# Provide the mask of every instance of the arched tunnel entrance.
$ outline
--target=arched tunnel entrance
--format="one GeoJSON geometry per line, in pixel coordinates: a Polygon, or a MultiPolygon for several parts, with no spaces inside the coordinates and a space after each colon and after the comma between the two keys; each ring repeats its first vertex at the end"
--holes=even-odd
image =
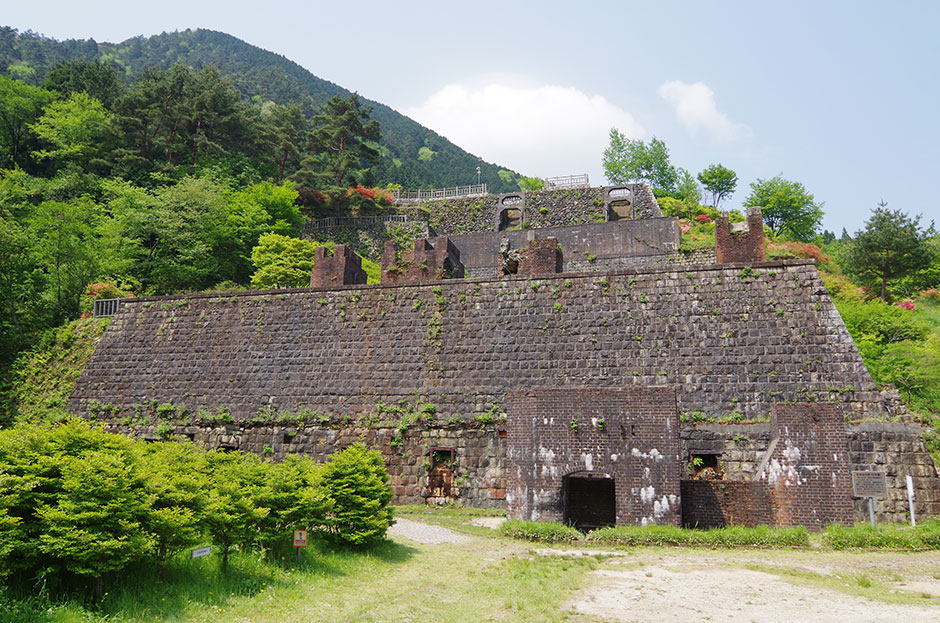
{"type": "Polygon", "coordinates": [[[616,524],[616,508],[615,481],[608,474],[591,472],[577,472],[563,478],[564,522],[579,529],[593,529],[616,524]]]}

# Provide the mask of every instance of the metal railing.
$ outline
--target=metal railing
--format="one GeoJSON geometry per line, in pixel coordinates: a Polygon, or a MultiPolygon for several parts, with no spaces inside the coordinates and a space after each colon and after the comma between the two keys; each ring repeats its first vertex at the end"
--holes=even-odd
{"type": "Polygon", "coordinates": [[[559,188],[582,187],[590,187],[588,174],[574,175],[552,177],[545,178],[545,189],[550,190],[559,188]]]}
{"type": "Polygon", "coordinates": [[[122,298],[116,298],[114,299],[95,299],[94,302],[93,313],[94,317],[109,317],[115,315],[120,309],[122,298]]]}
{"type": "Polygon", "coordinates": [[[331,228],[352,227],[360,227],[374,225],[380,223],[407,222],[417,220],[407,215],[376,215],[374,216],[350,217],[331,217],[308,220],[303,227],[303,231],[314,231],[331,228]]]}
{"type": "Polygon", "coordinates": [[[478,196],[484,195],[488,194],[487,184],[478,184],[476,185],[461,186],[449,188],[421,190],[398,190],[392,191],[396,202],[415,202],[428,200],[478,196]]]}

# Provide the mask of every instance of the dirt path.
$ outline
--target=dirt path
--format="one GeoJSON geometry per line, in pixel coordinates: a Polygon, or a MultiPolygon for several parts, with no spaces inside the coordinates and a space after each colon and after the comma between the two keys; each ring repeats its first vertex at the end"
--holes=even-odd
{"type": "Polygon", "coordinates": [[[940,621],[940,552],[906,553],[766,550],[715,550],[639,548],[606,552],[590,548],[542,548],[529,544],[472,537],[438,526],[400,517],[389,533],[421,545],[436,546],[458,545],[478,550],[481,556],[494,560],[509,554],[528,556],[591,556],[603,560],[585,583],[563,606],[573,622],[625,622],[688,623],[692,621],[783,623],[843,623],[880,623],[922,621],[940,621]]]}
{"type": "Polygon", "coordinates": [[[472,541],[473,537],[461,534],[444,527],[413,521],[409,519],[398,517],[388,531],[390,535],[400,536],[423,545],[436,545],[448,543],[462,543],[472,541]]]}
{"type": "MultiPolygon", "coordinates": [[[[612,622],[655,621],[659,623],[687,623],[691,621],[786,623],[809,621],[816,623],[878,623],[940,620],[940,582],[929,575],[929,567],[940,563],[936,555],[911,555],[908,562],[930,560],[922,570],[908,569],[908,574],[918,578],[926,574],[927,580],[908,581],[895,571],[889,572],[894,581],[877,578],[861,580],[869,586],[858,588],[858,592],[887,593],[887,599],[907,597],[908,601],[921,601],[925,604],[895,604],[851,593],[859,584],[858,570],[865,568],[849,555],[813,554],[804,551],[795,556],[783,556],[772,562],[773,572],[745,568],[756,563],[733,552],[716,553],[681,550],[681,554],[656,558],[647,553],[632,559],[622,558],[608,562],[592,574],[592,582],[565,605],[573,611],[612,622]],[[815,556],[825,556],[828,573],[818,573],[802,563],[813,563],[815,556]],[[831,587],[833,582],[846,591],[831,587]]],[[[868,563],[877,563],[878,558],[887,557],[885,568],[897,567],[896,554],[872,554],[868,563]]]]}

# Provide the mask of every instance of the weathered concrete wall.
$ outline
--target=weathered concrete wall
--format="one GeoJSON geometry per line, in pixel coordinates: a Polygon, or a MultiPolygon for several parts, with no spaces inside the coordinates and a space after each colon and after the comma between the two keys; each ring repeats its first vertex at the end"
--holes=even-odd
{"type": "Polygon", "coordinates": [[[646,258],[655,263],[671,255],[677,255],[681,235],[676,218],[664,217],[630,221],[620,221],[596,224],[494,232],[483,232],[454,236],[450,239],[460,251],[460,258],[470,275],[477,277],[498,276],[501,263],[499,251],[502,240],[507,241],[510,249],[523,250],[531,240],[552,237],[561,245],[563,258],[562,272],[582,272],[626,269],[647,265],[646,258]]]}
{"type": "Polygon", "coordinates": [[[679,495],[678,418],[673,388],[611,388],[528,389],[511,392],[508,397],[507,498],[509,517],[528,520],[549,519],[564,522],[566,503],[563,496],[563,482],[566,477],[586,472],[613,479],[617,524],[679,524],[679,495]]]}

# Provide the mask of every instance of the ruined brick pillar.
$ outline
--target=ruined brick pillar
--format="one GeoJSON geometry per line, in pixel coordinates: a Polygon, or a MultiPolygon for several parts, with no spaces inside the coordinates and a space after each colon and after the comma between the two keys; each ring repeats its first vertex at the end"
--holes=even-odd
{"type": "Polygon", "coordinates": [[[531,239],[521,254],[516,275],[534,275],[558,273],[562,271],[562,252],[555,237],[547,237],[540,239],[531,239]]]}
{"type": "Polygon", "coordinates": [[[764,261],[765,257],[763,224],[762,215],[760,207],[748,207],[746,230],[741,223],[730,224],[727,212],[723,212],[715,223],[716,249],[717,260],[718,264],[733,263],[746,263],[764,261]]]}
{"type": "Polygon", "coordinates": [[[315,259],[311,274],[310,287],[329,287],[341,285],[366,284],[367,276],[361,265],[361,257],[344,245],[336,244],[332,256],[327,255],[327,247],[321,245],[315,249],[315,259]]]}
{"type": "Polygon", "coordinates": [[[383,284],[410,284],[452,278],[462,278],[464,274],[464,267],[459,258],[459,250],[447,237],[437,237],[433,244],[427,239],[416,240],[411,252],[400,252],[396,244],[390,240],[385,243],[382,258],[382,275],[381,280],[383,284]]]}

